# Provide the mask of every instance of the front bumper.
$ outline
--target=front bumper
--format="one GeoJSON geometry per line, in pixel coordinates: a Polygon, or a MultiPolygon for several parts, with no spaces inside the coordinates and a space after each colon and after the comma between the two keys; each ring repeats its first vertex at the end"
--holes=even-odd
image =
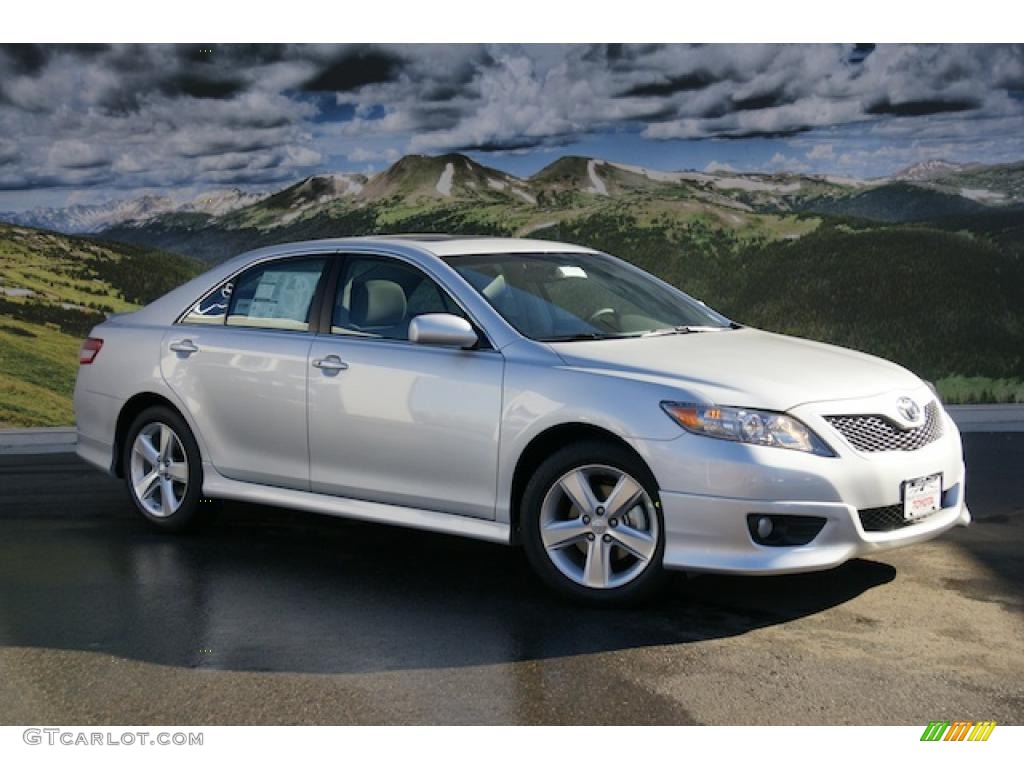
{"type": "MultiPolygon", "coordinates": [[[[669,441],[637,440],[633,444],[649,465],[659,485],[666,540],[663,563],[668,569],[753,574],[777,574],[828,569],[853,558],[930,539],[958,525],[968,525],[972,520],[965,501],[965,471],[959,432],[947,413],[943,412],[943,435],[919,450],[866,453],[854,449],[822,417],[836,409],[836,403],[807,405],[791,411],[826,440],[835,449],[836,457],[821,457],[783,449],[753,446],[687,434],[669,441]],[[858,511],[900,504],[902,482],[936,473],[942,473],[943,496],[941,509],[916,522],[885,532],[864,531],[858,511]],[[826,520],[820,532],[806,544],[783,546],[761,545],[754,540],[746,520],[750,514],[815,516],[826,520]]],[[[842,404],[871,414],[875,403],[842,404]]],[[[917,392],[918,402],[929,400],[930,393],[917,392]]]]}
{"type": "Polygon", "coordinates": [[[757,501],[661,492],[661,502],[666,531],[666,543],[663,563],[666,568],[680,570],[756,574],[778,574],[820,570],[834,567],[852,558],[928,540],[958,525],[969,525],[971,517],[963,497],[964,486],[962,475],[958,485],[946,492],[942,509],[913,524],[888,532],[866,532],[861,525],[857,508],[849,503],[757,501]],[[818,516],[826,519],[823,529],[810,543],[796,546],[764,546],[754,542],[747,525],[747,515],[751,513],[818,516]]]}

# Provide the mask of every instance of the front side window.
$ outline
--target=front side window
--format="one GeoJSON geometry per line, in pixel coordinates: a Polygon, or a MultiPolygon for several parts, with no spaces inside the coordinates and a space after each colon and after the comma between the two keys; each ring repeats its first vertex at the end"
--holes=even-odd
{"type": "Polygon", "coordinates": [[[445,260],[516,329],[529,338],[546,341],[637,336],[687,327],[720,329],[729,327],[729,321],[694,299],[671,289],[645,273],[635,271],[616,259],[598,254],[515,253],[451,256],[445,260]]]}
{"type": "Polygon", "coordinates": [[[379,257],[349,256],[346,261],[335,298],[330,331],[335,334],[402,340],[407,340],[410,320],[418,315],[430,313],[445,313],[464,316],[461,310],[437,284],[417,268],[397,260],[379,257]]]}
{"type": "Polygon", "coordinates": [[[226,325],[298,331],[306,331],[309,327],[312,301],[327,262],[325,257],[312,257],[282,260],[254,267],[237,278],[232,289],[226,325]]]}

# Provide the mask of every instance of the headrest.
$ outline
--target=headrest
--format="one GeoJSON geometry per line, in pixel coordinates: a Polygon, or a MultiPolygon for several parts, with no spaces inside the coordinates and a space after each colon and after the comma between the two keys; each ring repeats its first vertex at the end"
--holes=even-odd
{"type": "Polygon", "coordinates": [[[404,291],[399,284],[389,280],[373,279],[352,284],[350,317],[352,322],[361,327],[386,326],[399,324],[404,321],[406,314],[406,299],[404,291]]]}
{"type": "Polygon", "coordinates": [[[485,286],[482,290],[483,295],[492,302],[501,299],[506,289],[506,281],[503,275],[498,275],[485,286]]]}

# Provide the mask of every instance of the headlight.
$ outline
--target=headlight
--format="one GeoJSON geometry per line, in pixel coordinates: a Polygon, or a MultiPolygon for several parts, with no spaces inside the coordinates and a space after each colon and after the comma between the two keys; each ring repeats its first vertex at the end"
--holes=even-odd
{"type": "Polygon", "coordinates": [[[784,448],[827,456],[835,455],[825,442],[811,430],[795,418],[781,413],[725,406],[667,402],[662,402],[662,407],[669,416],[690,433],[751,444],[784,448]]]}

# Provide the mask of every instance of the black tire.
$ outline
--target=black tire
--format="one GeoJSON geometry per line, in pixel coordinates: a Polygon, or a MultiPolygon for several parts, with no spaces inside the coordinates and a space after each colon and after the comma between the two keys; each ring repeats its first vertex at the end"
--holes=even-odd
{"type": "Polygon", "coordinates": [[[128,431],[123,446],[122,465],[126,486],[129,496],[142,516],[156,527],[171,533],[180,533],[194,530],[205,517],[210,505],[202,501],[202,471],[199,447],[185,420],[174,410],[165,406],[153,406],[145,410],[136,417],[128,431]],[[154,515],[140,499],[134,487],[132,473],[132,459],[133,447],[140,432],[154,424],[163,424],[169,427],[177,437],[187,459],[187,482],[179,506],[172,513],[162,516],[154,515]]]}
{"type": "Polygon", "coordinates": [[[561,448],[540,465],[525,487],[520,510],[520,531],[525,553],[533,569],[546,585],[556,592],[577,601],[601,605],[637,604],[655,596],[667,583],[667,575],[662,566],[665,537],[665,530],[656,481],[644,462],[629,450],[612,442],[589,440],[561,448]],[[653,504],[658,523],[655,551],[638,575],[623,585],[604,588],[593,588],[576,582],[560,570],[551,559],[541,537],[542,506],[548,493],[559,479],[575,469],[593,465],[601,465],[617,469],[628,474],[640,484],[653,504]]]}

